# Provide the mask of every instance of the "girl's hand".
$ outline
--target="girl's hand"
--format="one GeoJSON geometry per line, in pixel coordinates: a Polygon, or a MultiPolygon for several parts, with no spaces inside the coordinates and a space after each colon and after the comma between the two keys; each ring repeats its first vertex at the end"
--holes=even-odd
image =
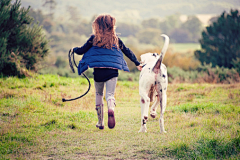
{"type": "Polygon", "coordinates": [[[73,48],[72,48],[68,51],[73,52],[73,48]]]}
{"type": "Polygon", "coordinates": [[[142,70],[142,66],[138,65],[140,66],[137,66],[137,68],[140,72],[142,70]]]}

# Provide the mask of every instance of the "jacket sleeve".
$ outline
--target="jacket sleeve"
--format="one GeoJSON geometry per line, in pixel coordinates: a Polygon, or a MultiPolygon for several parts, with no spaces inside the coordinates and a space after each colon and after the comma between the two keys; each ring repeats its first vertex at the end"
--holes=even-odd
{"type": "Polygon", "coordinates": [[[93,45],[93,41],[94,35],[92,35],[82,47],[77,47],[73,48],[73,52],[77,53],[78,55],[82,55],[88,51],[92,46],[93,45]]]}
{"type": "Polygon", "coordinates": [[[125,55],[126,56],[133,62],[134,62],[137,67],[138,65],[139,67],[140,63],[137,59],[135,55],[130,49],[126,47],[120,38],[118,38],[119,40],[119,47],[121,50],[125,55]]]}

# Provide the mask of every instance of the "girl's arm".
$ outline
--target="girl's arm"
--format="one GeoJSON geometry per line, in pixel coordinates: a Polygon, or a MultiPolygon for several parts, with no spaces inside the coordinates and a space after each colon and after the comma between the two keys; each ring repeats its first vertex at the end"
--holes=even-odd
{"type": "Polygon", "coordinates": [[[77,47],[73,48],[73,52],[77,53],[79,55],[83,55],[85,53],[92,47],[94,35],[92,35],[82,47],[77,47]]]}
{"type": "Polygon", "coordinates": [[[134,62],[137,67],[138,65],[139,67],[140,63],[137,59],[133,52],[128,48],[126,47],[120,38],[118,38],[119,40],[119,47],[124,54],[133,62],[134,62]]]}

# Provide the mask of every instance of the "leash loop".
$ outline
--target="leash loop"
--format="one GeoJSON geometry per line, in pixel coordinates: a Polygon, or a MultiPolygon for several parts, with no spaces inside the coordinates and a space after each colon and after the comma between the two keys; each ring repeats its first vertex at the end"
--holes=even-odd
{"type": "MultiPolygon", "coordinates": [[[[80,96],[75,98],[69,99],[62,98],[62,102],[71,101],[76,100],[83,97],[84,96],[88,93],[91,87],[91,84],[89,78],[83,73],[82,72],[83,75],[87,80],[89,84],[88,90],[83,94],[80,96]]],[[[75,61],[74,56],[74,51],[73,53],[70,49],[69,52],[68,56],[69,60],[69,64],[71,69],[74,74],[75,72],[72,62],[71,56],[72,56],[75,67],[78,68],[78,67],[75,61]]]]}

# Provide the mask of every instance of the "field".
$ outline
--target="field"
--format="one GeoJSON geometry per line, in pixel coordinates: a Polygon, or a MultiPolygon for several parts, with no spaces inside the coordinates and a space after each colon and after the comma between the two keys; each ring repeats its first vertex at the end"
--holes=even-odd
{"type": "Polygon", "coordinates": [[[97,117],[95,109],[95,97],[93,81],[91,78],[92,87],[89,93],[84,97],[78,100],[70,102],[61,102],[62,97],[69,98],[78,96],[86,91],[88,87],[87,82],[84,78],[67,78],[50,75],[35,75],[34,77],[21,79],[15,78],[0,78],[0,159],[239,159],[240,153],[240,84],[169,84],[167,94],[168,96],[166,112],[164,113],[166,134],[160,134],[158,119],[159,119],[159,109],[156,119],[149,118],[147,125],[148,128],[147,133],[138,133],[140,126],[140,112],[138,88],[138,82],[118,81],[115,95],[117,104],[115,111],[116,119],[116,127],[113,129],[107,129],[107,108],[105,100],[105,130],[100,130],[95,127],[97,121],[97,117]]]}
{"type": "Polygon", "coordinates": [[[182,53],[187,53],[191,52],[189,53],[194,53],[195,50],[200,50],[201,48],[200,44],[198,43],[170,43],[170,44],[169,48],[173,50],[173,52],[182,53]]]}

